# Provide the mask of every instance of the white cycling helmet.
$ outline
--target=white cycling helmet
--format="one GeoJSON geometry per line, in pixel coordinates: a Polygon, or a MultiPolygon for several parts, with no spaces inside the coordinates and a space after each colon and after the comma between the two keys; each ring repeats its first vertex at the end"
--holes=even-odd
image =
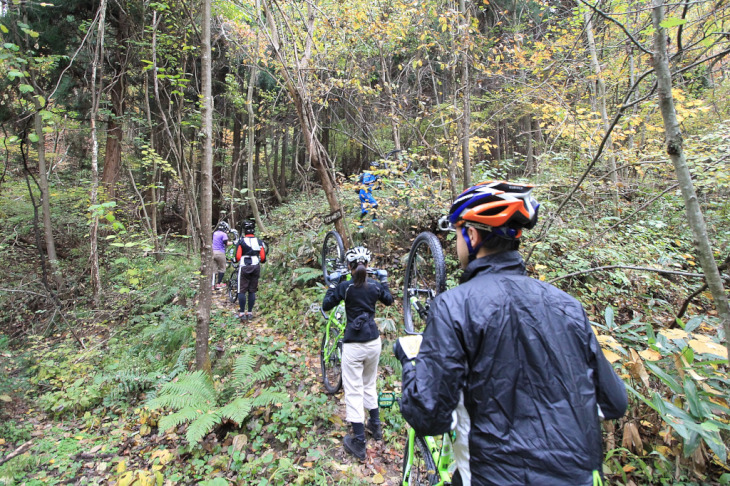
{"type": "Polygon", "coordinates": [[[370,262],[371,258],[371,252],[367,248],[360,246],[347,250],[345,257],[349,264],[360,263],[366,264],[370,262]]]}

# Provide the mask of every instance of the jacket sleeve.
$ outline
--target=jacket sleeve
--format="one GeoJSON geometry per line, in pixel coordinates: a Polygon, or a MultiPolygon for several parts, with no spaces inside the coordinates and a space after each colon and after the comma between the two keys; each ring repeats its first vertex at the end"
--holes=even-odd
{"type": "Polygon", "coordinates": [[[390,291],[389,287],[387,283],[380,282],[381,290],[381,294],[379,299],[384,305],[389,306],[394,303],[394,299],[390,291]]]}
{"type": "Polygon", "coordinates": [[[600,407],[605,419],[614,419],[622,417],[627,410],[628,402],[627,391],[624,383],[613,369],[609,361],[607,360],[589,323],[587,323],[589,338],[589,365],[593,372],[594,381],[596,389],[597,402],[600,407]]]}
{"type": "Polygon", "coordinates": [[[322,309],[326,312],[334,308],[342,301],[344,297],[341,290],[342,286],[338,285],[336,286],[330,286],[327,291],[323,300],[322,305],[322,309]]]}
{"type": "Polygon", "coordinates": [[[449,311],[443,301],[437,298],[432,304],[427,321],[427,325],[419,353],[415,359],[405,363],[403,368],[401,412],[406,421],[421,435],[438,435],[449,431],[452,421],[452,413],[458,404],[459,398],[467,373],[466,356],[460,334],[453,325],[449,311]]]}

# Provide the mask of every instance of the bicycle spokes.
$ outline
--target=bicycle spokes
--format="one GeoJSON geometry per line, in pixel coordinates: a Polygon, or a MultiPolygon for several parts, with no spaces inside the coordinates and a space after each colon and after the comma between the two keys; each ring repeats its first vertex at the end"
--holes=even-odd
{"type": "Polygon", "coordinates": [[[425,232],[417,236],[412,246],[409,256],[406,270],[404,294],[404,320],[406,331],[410,333],[421,332],[425,329],[426,320],[430,307],[430,301],[439,293],[445,290],[445,266],[443,252],[437,237],[431,233],[425,232]]]}

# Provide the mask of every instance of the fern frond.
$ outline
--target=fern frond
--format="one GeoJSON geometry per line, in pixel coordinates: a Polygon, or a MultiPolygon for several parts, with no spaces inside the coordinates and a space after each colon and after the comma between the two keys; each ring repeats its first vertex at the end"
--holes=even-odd
{"type": "Polygon", "coordinates": [[[265,389],[259,395],[251,399],[253,407],[260,407],[283,402],[289,401],[289,394],[282,392],[276,392],[265,389]]]}
{"type": "Polygon", "coordinates": [[[186,373],[181,375],[177,382],[168,382],[161,388],[156,397],[147,404],[152,408],[170,407],[174,409],[180,409],[184,407],[210,408],[216,401],[216,396],[214,387],[208,375],[204,372],[199,370],[193,373],[186,373]]]}
{"type": "Polygon", "coordinates": [[[184,423],[191,422],[197,419],[203,412],[202,410],[192,407],[186,407],[176,412],[160,418],[158,424],[159,430],[167,430],[171,428],[176,427],[184,423]]]}
{"type": "Polygon", "coordinates": [[[220,412],[223,417],[228,418],[240,425],[242,425],[249,414],[253,406],[252,400],[248,398],[239,397],[220,409],[220,412]]]}
{"type": "Polygon", "coordinates": [[[190,423],[186,436],[187,441],[192,444],[196,443],[211,431],[221,420],[221,414],[219,410],[208,410],[207,412],[202,414],[195,420],[190,423]]]}
{"type": "Polygon", "coordinates": [[[247,379],[248,383],[253,383],[266,380],[274,375],[280,371],[280,366],[275,363],[270,363],[261,366],[256,372],[251,373],[247,379]]]}
{"type": "Polygon", "coordinates": [[[188,347],[180,350],[178,357],[174,366],[172,370],[169,375],[170,380],[174,378],[180,374],[187,371],[189,362],[194,353],[194,348],[188,347]]]}
{"type": "Polygon", "coordinates": [[[236,359],[233,370],[233,376],[237,383],[242,384],[248,384],[251,380],[249,378],[253,371],[258,359],[251,353],[249,349],[246,349],[244,353],[236,359]]]}

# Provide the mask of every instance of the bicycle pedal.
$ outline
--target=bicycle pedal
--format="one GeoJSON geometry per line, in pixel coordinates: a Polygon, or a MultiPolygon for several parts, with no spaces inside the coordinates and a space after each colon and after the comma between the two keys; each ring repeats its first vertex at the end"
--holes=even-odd
{"type": "Polygon", "coordinates": [[[378,404],[379,408],[391,408],[395,401],[395,394],[392,392],[382,392],[378,394],[378,404]]]}

